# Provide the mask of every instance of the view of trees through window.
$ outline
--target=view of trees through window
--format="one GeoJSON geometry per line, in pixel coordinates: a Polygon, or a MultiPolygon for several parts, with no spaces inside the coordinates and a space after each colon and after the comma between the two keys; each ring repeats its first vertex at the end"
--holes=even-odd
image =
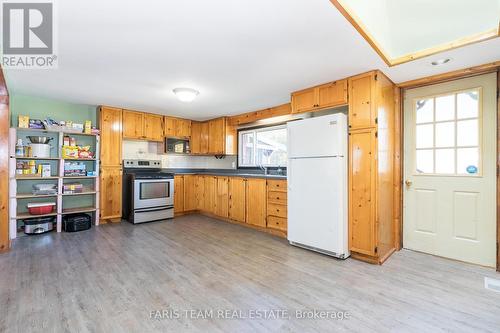
{"type": "Polygon", "coordinates": [[[268,166],[275,167],[285,167],[287,163],[287,130],[285,125],[281,125],[275,126],[239,131],[239,166],[248,167],[268,166]]]}

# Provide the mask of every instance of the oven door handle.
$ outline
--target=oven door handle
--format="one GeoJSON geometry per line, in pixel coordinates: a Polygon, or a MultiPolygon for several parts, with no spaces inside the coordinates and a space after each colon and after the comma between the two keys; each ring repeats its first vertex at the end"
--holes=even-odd
{"type": "Polygon", "coordinates": [[[137,209],[134,211],[138,213],[145,212],[150,212],[161,211],[171,209],[174,207],[171,204],[170,206],[166,206],[159,208],[149,208],[137,209]]]}

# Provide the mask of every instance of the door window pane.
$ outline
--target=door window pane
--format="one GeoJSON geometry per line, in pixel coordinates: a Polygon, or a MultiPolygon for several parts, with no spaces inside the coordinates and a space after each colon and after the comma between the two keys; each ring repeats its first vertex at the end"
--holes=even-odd
{"type": "Polygon", "coordinates": [[[432,173],[434,172],[433,163],[434,165],[433,156],[433,150],[417,150],[417,151],[416,157],[417,173],[432,173]]]}
{"type": "Polygon", "coordinates": [[[419,148],[432,148],[434,143],[433,142],[433,124],[427,124],[425,125],[417,125],[416,138],[416,147],[419,148]]]}
{"type": "Polygon", "coordinates": [[[436,139],[435,146],[438,147],[453,147],[455,144],[455,122],[446,122],[442,123],[436,123],[436,139]]]}
{"type": "Polygon", "coordinates": [[[455,96],[454,94],[452,95],[437,97],[436,100],[435,121],[439,121],[452,120],[455,118],[455,96]]]}
{"type": "Polygon", "coordinates": [[[458,121],[457,124],[457,146],[478,146],[478,122],[477,118],[472,120],[458,121]]]}
{"type": "Polygon", "coordinates": [[[425,123],[432,122],[433,120],[433,99],[426,99],[422,100],[418,100],[416,103],[416,120],[417,124],[421,123],[425,123]]]}
{"type": "Polygon", "coordinates": [[[478,117],[479,109],[479,102],[478,104],[479,97],[479,93],[476,89],[475,91],[471,91],[457,94],[457,118],[459,119],[470,118],[474,118],[478,117]]]}
{"type": "Polygon", "coordinates": [[[480,138],[481,134],[480,130],[481,112],[480,107],[481,91],[479,88],[462,91],[442,96],[427,97],[417,101],[415,109],[415,165],[415,174],[434,174],[457,175],[463,176],[480,174],[480,163],[481,159],[480,138]]]}
{"type": "Polygon", "coordinates": [[[477,174],[479,171],[478,161],[479,159],[479,153],[478,148],[461,148],[457,150],[457,174],[477,174]]]}
{"type": "Polygon", "coordinates": [[[435,152],[435,156],[436,160],[435,167],[436,168],[435,173],[442,174],[451,174],[455,173],[455,149],[437,149],[435,152]]]}

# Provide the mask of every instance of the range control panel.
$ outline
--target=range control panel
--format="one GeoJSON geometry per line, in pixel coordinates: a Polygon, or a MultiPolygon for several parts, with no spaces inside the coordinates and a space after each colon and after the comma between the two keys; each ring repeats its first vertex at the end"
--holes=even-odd
{"type": "Polygon", "coordinates": [[[161,168],[161,161],[157,160],[129,160],[125,159],[127,160],[123,160],[123,164],[124,168],[147,168],[156,169],[161,168]]]}

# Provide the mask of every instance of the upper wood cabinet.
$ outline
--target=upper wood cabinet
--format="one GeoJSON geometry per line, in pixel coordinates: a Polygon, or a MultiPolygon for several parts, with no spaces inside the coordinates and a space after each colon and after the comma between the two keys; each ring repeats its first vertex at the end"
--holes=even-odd
{"type": "Polygon", "coordinates": [[[144,138],[149,141],[157,141],[162,142],[164,137],[163,132],[163,116],[152,114],[144,113],[144,138]]]}
{"type": "Polygon", "coordinates": [[[317,92],[315,88],[310,88],[312,89],[308,89],[292,93],[292,113],[298,113],[310,111],[316,108],[317,100],[317,92]]]}
{"type": "Polygon", "coordinates": [[[325,109],[347,104],[348,102],[348,80],[340,80],[325,84],[292,93],[292,113],[298,113],[325,109]]]}
{"type": "Polygon", "coordinates": [[[134,139],[144,139],[144,113],[140,112],[127,110],[123,110],[123,138],[134,139]]]}
{"type": "Polygon", "coordinates": [[[122,166],[122,110],[117,108],[102,106],[99,109],[100,143],[100,160],[102,166],[122,166]]]}
{"type": "Polygon", "coordinates": [[[153,141],[163,141],[163,116],[135,111],[127,110],[123,110],[123,138],[153,141]]]}
{"type": "Polygon", "coordinates": [[[256,226],[262,227],[266,227],[266,215],[267,209],[266,205],[267,191],[267,184],[266,179],[250,178],[246,180],[246,223],[256,226]]]}
{"type": "Polygon", "coordinates": [[[191,129],[192,124],[191,120],[172,117],[165,116],[164,119],[164,135],[168,137],[191,137],[192,127],[191,129]]]}
{"type": "Polygon", "coordinates": [[[349,129],[358,129],[372,127],[376,125],[375,104],[373,93],[376,74],[372,72],[369,73],[353,77],[349,79],[349,118],[349,129]]]}
{"type": "Polygon", "coordinates": [[[229,186],[228,190],[229,196],[229,206],[228,215],[230,219],[240,222],[244,223],[246,218],[246,180],[242,178],[238,177],[229,177],[229,186]]]}
{"type": "Polygon", "coordinates": [[[236,145],[237,141],[236,134],[236,127],[230,124],[226,117],[223,117],[204,122],[192,122],[191,129],[191,150],[192,154],[211,155],[232,155],[237,153],[237,149],[236,145]]]}
{"type": "Polygon", "coordinates": [[[201,122],[200,133],[200,154],[208,154],[209,152],[209,125],[207,122],[203,122],[202,124],[201,122]]]}
{"type": "Polygon", "coordinates": [[[209,131],[209,147],[208,151],[212,154],[218,154],[222,155],[225,154],[225,118],[219,118],[208,121],[209,131]]]}

